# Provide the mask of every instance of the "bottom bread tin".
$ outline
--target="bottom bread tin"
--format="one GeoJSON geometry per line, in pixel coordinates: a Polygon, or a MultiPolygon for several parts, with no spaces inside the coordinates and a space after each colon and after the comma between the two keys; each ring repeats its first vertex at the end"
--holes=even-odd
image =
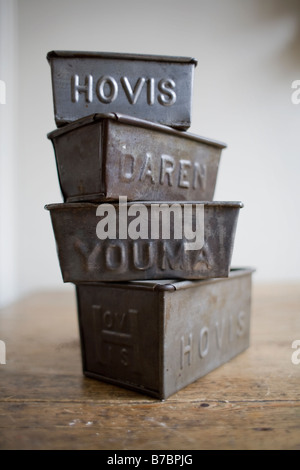
{"type": "Polygon", "coordinates": [[[160,399],[166,398],[198,379],[243,351],[249,346],[250,322],[251,287],[253,268],[231,269],[229,278],[197,281],[135,281],[123,283],[76,284],[81,345],[83,372],[86,376],[105,381],[141,392],[160,399]]]}

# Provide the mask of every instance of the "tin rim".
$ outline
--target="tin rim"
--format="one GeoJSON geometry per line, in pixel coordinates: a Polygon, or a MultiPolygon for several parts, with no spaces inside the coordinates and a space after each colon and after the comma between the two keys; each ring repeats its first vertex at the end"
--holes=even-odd
{"type": "Polygon", "coordinates": [[[49,62],[53,59],[60,58],[93,58],[97,59],[101,58],[123,60],[153,61],[158,62],[165,62],[182,63],[191,64],[197,66],[198,62],[195,58],[189,57],[172,56],[164,55],[147,54],[129,53],[104,52],[90,51],[74,51],[58,50],[54,50],[47,53],[47,59],[49,62]]]}
{"type": "Polygon", "coordinates": [[[60,128],[52,131],[47,134],[47,138],[51,140],[57,138],[59,136],[95,122],[103,120],[113,120],[120,123],[148,129],[180,137],[210,145],[218,148],[225,149],[228,145],[220,141],[208,138],[191,133],[181,131],[165,125],[142,119],[119,113],[95,113],[67,124],[60,128]]]}
{"type": "Polygon", "coordinates": [[[194,280],[169,279],[167,280],[143,280],[121,281],[114,281],[106,282],[102,281],[94,282],[89,281],[85,282],[72,282],[76,286],[98,286],[100,287],[128,289],[144,290],[160,292],[167,292],[165,291],[173,292],[184,289],[198,287],[208,284],[230,281],[232,279],[244,276],[250,276],[257,270],[253,267],[248,266],[244,267],[231,267],[228,278],[214,278],[194,280]]]}
{"type": "MultiPolygon", "coordinates": [[[[243,203],[239,201],[175,201],[146,201],[140,200],[142,201],[128,201],[126,204],[127,206],[137,204],[142,204],[146,206],[156,205],[161,204],[167,204],[171,205],[176,204],[195,204],[193,205],[199,204],[211,207],[227,207],[238,208],[240,209],[244,207],[243,203]]],[[[98,203],[87,202],[83,203],[81,202],[63,203],[56,203],[48,204],[44,206],[45,209],[50,211],[59,209],[63,210],[74,209],[79,209],[96,208],[102,204],[106,204],[106,202],[105,201],[98,203]]],[[[109,201],[109,204],[113,205],[117,205],[120,203],[117,201],[109,201]]]]}

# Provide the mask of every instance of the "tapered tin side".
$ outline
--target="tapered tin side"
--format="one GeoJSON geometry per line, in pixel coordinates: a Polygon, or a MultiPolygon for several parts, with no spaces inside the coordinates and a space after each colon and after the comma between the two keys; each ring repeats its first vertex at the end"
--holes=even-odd
{"type": "Polygon", "coordinates": [[[118,114],[108,115],[94,115],[83,118],[61,129],[53,131],[47,135],[53,144],[62,194],[66,202],[78,202],[112,200],[118,200],[120,195],[126,195],[129,201],[142,200],[154,201],[159,200],[213,200],[221,152],[227,146],[220,142],[191,134],[182,132],[160,125],[118,114]]]}
{"type": "Polygon", "coordinates": [[[229,272],[239,211],[243,204],[235,202],[209,202],[201,203],[185,202],[155,203],[146,202],[142,203],[112,204],[71,203],[49,205],[45,207],[50,211],[52,223],[58,249],[58,254],[63,280],[69,282],[129,281],[136,279],[201,279],[217,277],[227,277],[229,272]]]}

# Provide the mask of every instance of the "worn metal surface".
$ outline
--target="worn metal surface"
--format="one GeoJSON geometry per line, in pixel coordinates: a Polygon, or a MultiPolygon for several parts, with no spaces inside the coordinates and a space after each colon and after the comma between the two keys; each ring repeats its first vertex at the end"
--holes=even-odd
{"type": "Polygon", "coordinates": [[[119,112],[185,130],[190,126],[192,93],[194,68],[198,63],[192,58],[133,54],[60,51],[51,51],[47,56],[51,70],[55,119],[57,127],[94,113],[100,113],[119,112]]]}
{"type": "Polygon", "coordinates": [[[61,191],[66,202],[85,201],[118,200],[119,195],[126,195],[129,200],[204,200],[208,201],[213,199],[221,153],[226,144],[188,133],[179,131],[160,125],[118,114],[92,115],[47,134],[54,148],[61,191]]]}
{"type": "Polygon", "coordinates": [[[46,209],[50,210],[53,228],[56,240],[61,270],[64,282],[124,281],[138,279],[199,279],[217,277],[228,277],[239,211],[242,206],[241,202],[208,202],[199,204],[191,202],[165,203],[132,203],[124,204],[66,203],[47,205],[46,209]],[[197,247],[191,249],[190,241],[196,236],[197,247]],[[189,235],[188,229],[195,229],[195,235],[189,235]],[[100,239],[103,234],[108,237],[107,230],[111,238],[100,239]],[[191,218],[186,215],[186,209],[190,209],[191,218]],[[181,227],[181,235],[177,230],[181,227]]]}
{"type": "Polygon", "coordinates": [[[133,282],[118,284],[76,285],[83,369],[84,374],[93,378],[110,382],[142,392],[158,398],[164,399],[231,359],[249,346],[251,294],[251,280],[253,270],[245,268],[231,271],[229,278],[203,281],[191,281],[133,282]]]}

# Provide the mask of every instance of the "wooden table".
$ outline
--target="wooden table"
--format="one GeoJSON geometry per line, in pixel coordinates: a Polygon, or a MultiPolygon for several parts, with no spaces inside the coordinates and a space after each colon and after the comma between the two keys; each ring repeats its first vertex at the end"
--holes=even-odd
{"type": "Polygon", "coordinates": [[[300,339],[300,285],[254,285],[253,290],[251,345],[249,349],[228,363],[187,387],[163,402],[111,385],[86,378],[82,375],[80,349],[74,291],[39,293],[32,295],[0,311],[0,339],[6,343],[6,364],[0,364],[0,449],[72,449],[147,450],[246,449],[300,449],[300,364],[292,364],[292,352],[297,360],[300,356],[291,346],[294,340],[300,339]]]}

